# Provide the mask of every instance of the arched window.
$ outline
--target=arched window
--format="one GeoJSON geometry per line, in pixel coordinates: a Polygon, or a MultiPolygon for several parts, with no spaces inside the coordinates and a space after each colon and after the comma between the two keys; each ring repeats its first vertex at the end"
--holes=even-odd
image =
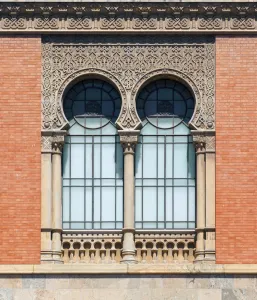
{"type": "Polygon", "coordinates": [[[137,98],[137,111],[142,121],[142,127],[138,145],[136,149],[135,170],[135,228],[168,229],[186,229],[195,227],[195,151],[193,146],[188,123],[193,114],[194,106],[194,99],[187,87],[177,81],[164,79],[156,81],[146,86],[139,94],[137,98]]]}
{"type": "Polygon", "coordinates": [[[95,79],[93,80],[83,80],[71,87],[65,95],[63,105],[65,114],[70,126],[65,141],[63,153],[63,229],[115,229],[122,228],[123,224],[123,154],[116,128],[114,124],[119,114],[121,106],[121,99],[119,94],[113,86],[102,80],[95,79]]]}

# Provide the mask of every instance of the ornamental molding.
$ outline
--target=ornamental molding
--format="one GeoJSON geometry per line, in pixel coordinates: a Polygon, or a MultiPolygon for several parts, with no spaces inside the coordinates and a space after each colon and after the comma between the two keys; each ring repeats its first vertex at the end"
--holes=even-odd
{"type": "Polygon", "coordinates": [[[44,37],[42,41],[42,130],[58,130],[66,128],[68,124],[63,112],[62,99],[69,86],[84,77],[101,78],[113,84],[120,93],[122,101],[122,108],[118,119],[116,123],[119,129],[134,130],[139,128],[141,123],[136,111],[136,97],[138,92],[145,84],[154,79],[171,77],[183,82],[190,88],[195,99],[195,111],[190,123],[192,129],[209,130],[215,130],[215,50],[214,40],[212,36],[199,37],[131,36],[111,36],[105,35],[103,36],[80,36],[72,37],[58,36],[44,37]]]}
{"type": "Polygon", "coordinates": [[[236,2],[210,3],[199,2],[197,3],[190,2],[178,3],[144,3],[140,2],[136,3],[131,2],[121,3],[71,2],[53,2],[49,3],[21,2],[2,2],[0,5],[0,32],[21,32],[32,33],[39,32],[43,33],[51,31],[58,32],[71,32],[75,31],[86,32],[138,32],[153,31],[168,32],[208,32],[212,33],[223,32],[257,32],[257,4],[253,2],[243,3],[236,2]]]}

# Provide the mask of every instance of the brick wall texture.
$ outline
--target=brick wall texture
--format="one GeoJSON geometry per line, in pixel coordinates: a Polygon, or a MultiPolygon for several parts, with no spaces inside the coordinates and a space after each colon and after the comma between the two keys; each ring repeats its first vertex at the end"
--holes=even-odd
{"type": "Polygon", "coordinates": [[[41,182],[40,178],[40,137],[41,109],[40,105],[41,99],[41,41],[40,37],[30,37],[22,36],[8,37],[0,36],[0,148],[1,146],[0,157],[1,164],[0,171],[0,243],[1,247],[0,264],[25,264],[32,263],[36,264],[40,262],[40,186],[41,182]]]}
{"type": "Polygon", "coordinates": [[[240,37],[224,36],[216,38],[216,150],[216,222],[217,232],[216,241],[217,263],[257,263],[257,141],[257,37],[240,37]]]}

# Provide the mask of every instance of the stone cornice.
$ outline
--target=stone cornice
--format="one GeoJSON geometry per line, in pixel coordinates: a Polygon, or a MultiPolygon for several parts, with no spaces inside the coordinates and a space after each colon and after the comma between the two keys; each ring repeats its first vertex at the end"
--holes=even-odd
{"type": "Polygon", "coordinates": [[[160,32],[164,33],[175,32],[184,32],[193,33],[197,32],[212,33],[229,33],[233,32],[248,33],[252,33],[257,32],[257,3],[251,2],[217,2],[213,3],[199,2],[182,2],[178,3],[170,2],[149,3],[141,2],[110,2],[106,3],[94,2],[41,2],[7,2],[0,3],[0,33],[25,33],[68,32],[112,32],[116,33],[127,32],[160,32]]]}

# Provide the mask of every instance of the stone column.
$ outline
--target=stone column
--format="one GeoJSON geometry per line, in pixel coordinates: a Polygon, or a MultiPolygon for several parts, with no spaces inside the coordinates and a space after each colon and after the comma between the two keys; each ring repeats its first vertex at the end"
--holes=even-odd
{"type": "Polygon", "coordinates": [[[196,148],[196,167],[197,172],[196,177],[197,182],[196,186],[197,190],[196,197],[197,195],[196,204],[197,209],[196,216],[196,251],[195,256],[196,254],[195,262],[200,262],[204,260],[205,254],[205,224],[206,222],[205,215],[206,217],[205,196],[206,191],[205,186],[205,138],[204,133],[198,133],[194,133],[193,138],[194,143],[196,148]]]}
{"type": "Polygon", "coordinates": [[[62,185],[61,164],[61,160],[62,150],[64,142],[64,132],[53,133],[52,150],[52,247],[53,263],[63,263],[61,256],[61,246],[62,224],[62,185]]]}
{"type": "Polygon", "coordinates": [[[206,201],[206,225],[205,232],[206,236],[205,247],[205,261],[214,262],[216,258],[215,255],[215,197],[215,157],[215,132],[206,132],[206,138],[205,136],[206,144],[206,201]]]}
{"type": "Polygon", "coordinates": [[[52,218],[52,164],[51,160],[52,150],[52,139],[51,132],[42,132],[41,141],[41,263],[47,263],[52,261],[52,249],[51,240],[52,218]]]}
{"type": "Polygon", "coordinates": [[[122,263],[137,263],[135,256],[136,251],[135,249],[134,234],[135,230],[134,223],[134,196],[135,192],[134,185],[134,157],[135,149],[140,131],[135,130],[133,131],[123,131],[119,131],[121,146],[122,144],[124,155],[124,215],[123,238],[122,263]]]}

